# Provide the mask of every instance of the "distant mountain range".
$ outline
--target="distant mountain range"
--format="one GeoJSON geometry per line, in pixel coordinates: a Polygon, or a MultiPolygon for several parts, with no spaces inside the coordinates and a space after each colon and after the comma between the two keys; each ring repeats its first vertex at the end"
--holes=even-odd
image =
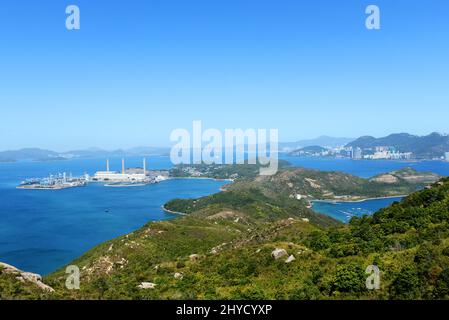
{"type": "Polygon", "coordinates": [[[156,155],[165,155],[170,152],[170,148],[156,147],[134,147],[127,149],[118,149],[110,151],[98,148],[92,148],[80,150],[71,151],[63,153],[63,155],[67,155],[77,157],[91,157],[114,156],[133,156],[156,155]]]}
{"type": "MultiPolygon", "coordinates": [[[[61,160],[73,158],[93,158],[97,157],[130,156],[159,155],[168,155],[170,151],[170,147],[137,147],[125,149],[119,149],[110,151],[95,147],[91,148],[61,152],[36,148],[27,148],[16,150],[0,151],[0,162],[9,162],[25,160],[42,161],[61,160]]],[[[313,145],[315,146],[330,147],[342,146],[354,140],[353,138],[338,138],[326,136],[321,136],[316,139],[302,140],[295,142],[284,142],[279,143],[279,150],[282,152],[288,152],[313,145]]]]}
{"type": "Polygon", "coordinates": [[[332,137],[324,135],[314,139],[301,140],[294,142],[279,142],[279,150],[282,152],[289,152],[300,149],[306,147],[313,146],[328,147],[332,148],[345,145],[356,139],[354,138],[350,138],[332,137]]]}
{"type": "Polygon", "coordinates": [[[18,150],[11,150],[0,152],[0,162],[11,162],[25,160],[42,161],[61,160],[73,158],[88,158],[101,157],[124,156],[135,156],[158,155],[164,155],[168,154],[170,150],[169,148],[155,147],[134,147],[136,148],[124,149],[120,149],[109,151],[98,148],[91,148],[79,150],[75,150],[66,152],[59,152],[36,148],[26,148],[18,150]]]}
{"type": "Polygon", "coordinates": [[[301,148],[297,150],[292,151],[290,154],[290,155],[297,156],[317,156],[324,155],[322,154],[328,152],[328,149],[325,148],[320,146],[306,146],[308,147],[301,148]]]}
{"type": "Polygon", "coordinates": [[[371,136],[363,136],[347,144],[348,147],[358,147],[362,149],[365,149],[383,146],[388,146],[393,147],[400,152],[411,152],[414,158],[421,159],[426,159],[439,158],[443,156],[445,152],[449,152],[449,136],[438,133],[432,133],[426,136],[419,136],[406,133],[400,133],[396,134],[392,134],[388,136],[380,138],[376,138],[371,136]]]}
{"type": "Polygon", "coordinates": [[[25,148],[18,150],[12,150],[0,152],[0,161],[5,162],[21,160],[28,160],[48,159],[60,157],[58,153],[53,151],[35,148],[25,148]]]}
{"type": "MultiPolygon", "coordinates": [[[[449,135],[437,133],[432,133],[426,136],[419,136],[406,133],[397,133],[385,137],[377,138],[370,136],[363,136],[357,139],[325,136],[321,136],[315,139],[301,140],[294,142],[279,142],[279,148],[280,152],[288,152],[310,154],[314,154],[325,151],[325,148],[334,148],[340,146],[367,149],[384,146],[393,147],[400,152],[412,152],[413,158],[422,159],[427,159],[440,158],[444,156],[445,152],[449,152],[449,135]]],[[[171,152],[169,147],[135,147],[127,149],[119,149],[111,151],[98,148],[92,148],[63,152],[59,152],[36,148],[26,148],[18,150],[12,150],[0,152],[0,162],[4,162],[26,160],[43,161],[60,160],[72,158],[92,158],[97,157],[167,155],[171,152]]]]}

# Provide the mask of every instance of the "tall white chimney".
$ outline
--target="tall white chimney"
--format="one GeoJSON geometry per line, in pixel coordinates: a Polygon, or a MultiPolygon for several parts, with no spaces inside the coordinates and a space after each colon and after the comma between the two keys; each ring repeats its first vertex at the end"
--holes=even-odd
{"type": "Polygon", "coordinates": [[[109,159],[107,159],[106,164],[106,171],[109,172],[110,171],[109,164],[109,159]]]}
{"type": "Polygon", "coordinates": [[[143,174],[146,175],[146,160],[147,159],[143,158],[143,174]]]}
{"type": "Polygon", "coordinates": [[[125,161],[123,157],[122,160],[122,174],[125,174],[125,161]]]}

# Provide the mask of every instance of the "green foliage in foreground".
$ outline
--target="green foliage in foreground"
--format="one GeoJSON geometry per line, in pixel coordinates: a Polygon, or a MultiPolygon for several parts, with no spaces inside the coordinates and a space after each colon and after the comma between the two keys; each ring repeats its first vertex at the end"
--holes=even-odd
{"type": "Polygon", "coordinates": [[[52,298],[52,294],[44,292],[37,288],[34,284],[27,282],[23,282],[18,279],[18,275],[16,274],[7,273],[5,268],[0,266],[0,300],[30,299],[34,299],[39,298],[41,299],[52,298]]]}

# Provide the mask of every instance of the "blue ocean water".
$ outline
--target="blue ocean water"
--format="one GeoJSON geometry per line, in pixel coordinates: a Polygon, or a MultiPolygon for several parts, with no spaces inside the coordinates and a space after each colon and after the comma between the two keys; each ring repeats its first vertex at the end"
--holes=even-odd
{"type": "Polygon", "coordinates": [[[395,198],[389,198],[368,200],[359,202],[329,202],[317,201],[313,202],[312,207],[314,211],[327,215],[337,220],[341,221],[345,223],[349,222],[352,217],[360,217],[366,215],[371,215],[380,209],[390,205],[391,204],[396,201],[400,201],[401,200],[400,196],[395,198]]]}
{"type": "Polygon", "coordinates": [[[297,157],[281,154],[279,158],[289,162],[294,166],[326,171],[339,171],[351,174],[365,178],[368,178],[380,174],[408,167],[410,167],[418,171],[425,172],[433,172],[443,176],[449,176],[449,162],[439,161],[404,161],[382,160],[355,160],[343,158],[341,159],[308,157],[297,157]]]}
{"type": "MultiPolygon", "coordinates": [[[[99,243],[133,231],[150,221],[169,219],[175,217],[162,211],[160,206],[169,200],[175,198],[194,198],[218,192],[220,187],[227,182],[210,180],[188,179],[172,180],[149,186],[126,188],[108,188],[98,184],[91,184],[87,187],[54,191],[46,190],[19,190],[15,188],[22,180],[33,177],[43,177],[65,171],[74,175],[89,174],[105,169],[105,159],[73,159],[63,161],[0,163],[0,261],[9,263],[28,271],[46,274],[64,265],[99,243]]],[[[348,159],[324,159],[289,157],[284,155],[280,157],[289,161],[296,166],[328,171],[341,171],[364,177],[368,177],[381,173],[410,166],[420,171],[429,171],[449,176],[449,163],[436,161],[414,162],[388,161],[355,161],[348,159]]],[[[346,214],[371,213],[389,204],[392,199],[383,199],[351,204],[347,203],[337,205],[315,204],[314,209],[332,215],[343,221],[347,221],[346,214]]],[[[147,157],[147,165],[149,169],[169,169],[172,165],[168,156],[147,157]]],[[[126,167],[142,167],[142,157],[126,158],[126,167]]],[[[121,158],[110,158],[111,170],[121,170],[121,158]]]]}
{"type": "MultiPolygon", "coordinates": [[[[99,243],[130,232],[139,228],[149,221],[168,219],[176,217],[163,211],[160,206],[172,198],[195,198],[218,192],[220,187],[227,182],[204,179],[177,179],[140,187],[116,188],[105,187],[101,184],[91,184],[86,187],[58,190],[23,190],[14,188],[24,179],[30,177],[41,177],[65,171],[75,174],[92,173],[103,168],[105,159],[77,159],[68,161],[5,163],[0,164],[0,261],[14,265],[21,269],[42,274],[47,274],[68,263],[99,243]]],[[[168,157],[155,158],[151,157],[147,164],[153,168],[163,169],[171,166],[168,157]]],[[[127,166],[141,166],[142,158],[127,159],[127,166]]],[[[120,159],[111,159],[111,169],[120,167],[120,159]]]]}
{"type": "MultiPolygon", "coordinates": [[[[442,176],[449,176],[449,162],[439,161],[402,161],[380,160],[372,161],[345,159],[298,157],[290,156],[283,154],[280,158],[288,161],[294,166],[326,171],[339,171],[351,174],[365,178],[369,178],[376,175],[404,168],[409,167],[421,172],[431,172],[436,173],[442,176]]],[[[395,201],[399,201],[401,198],[389,198],[387,199],[381,199],[369,200],[361,202],[313,202],[313,210],[328,215],[340,221],[347,223],[354,216],[371,215],[380,209],[389,205],[395,201]]]]}

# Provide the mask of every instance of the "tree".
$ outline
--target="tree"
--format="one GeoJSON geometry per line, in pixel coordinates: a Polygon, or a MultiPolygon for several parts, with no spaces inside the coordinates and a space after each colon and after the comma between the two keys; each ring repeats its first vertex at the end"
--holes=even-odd
{"type": "Polygon", "coordinates": [[[365,285],[366,281],[366,276],[363,269],[359,265],[353,264],[344,265],[338,266],[336,271],[332,285],[332,291],[347,292],[361,292],[367,289],[365,285]]]}
{"type": "Polygon", "coordinates": [[[436,282],[434,290],[434,297],[438,299],[445,299],[449,298],[449,268],[445,268],[439,275],[436,282]]]}
{"type": "Polygon", "coordinates": [[[401,299],[415,299],[420,297],[421,281],[415,268],[409,266],[402,269],[400,273],[398,274],[393,282],[392,287],[392,293],[394,298],[401,299]]]}

